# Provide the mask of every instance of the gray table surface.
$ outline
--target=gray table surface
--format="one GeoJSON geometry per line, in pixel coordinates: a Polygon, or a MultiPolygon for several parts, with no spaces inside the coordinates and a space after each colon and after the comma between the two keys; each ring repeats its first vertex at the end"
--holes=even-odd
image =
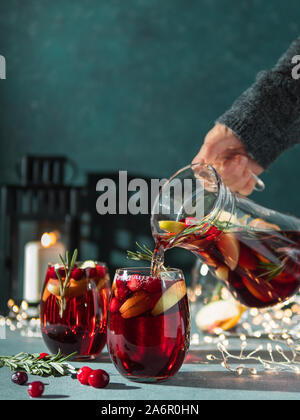
{"type": "MultiPolygon", "coordinates": [[[[206,355],[215,349],[215,345],[206,345],[196,348],[192,348],[180,372],[173,378],[162,384],[138,384],[125,379],[118,373],[109,359],[108,353],[104,352],[99,360],[88,364],[92,367],[104,369],[111,375],[111,384],[105,389],[101,390],[83,386],[70,377],[42,379],[47,386],[46,387],[43,399],[76,400],[169,400],[286,400],[300,400],[300,376],[292,373],[261,373],[257,376],[244,376],[238,377],[222,368],[219,363],[206,361],[206,355]]],[[[34,353],[47,351],[42,339],[22,337],[18,332],[8,332],[6,340],[0,340],[0,355],[10,355],[22,352],[34,353]]],[[[11,382],[11,371],[7,368],[1,368],[0,373],[0,400],[16,400],[29,399],[26,386],[17,386],[11,382]]],[[[29,381],[37,380],[37,377],[30,376],[29,381]]],[[[76,366],[82,366],[82,363],[72,363],[76,366]]],[[[256,339],[255,346],[259,344],[256,339]]]]}

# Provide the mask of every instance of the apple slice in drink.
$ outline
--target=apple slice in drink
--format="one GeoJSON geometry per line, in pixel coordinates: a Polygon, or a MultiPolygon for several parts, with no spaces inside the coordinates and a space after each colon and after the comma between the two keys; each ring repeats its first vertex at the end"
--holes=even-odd
{"type": "Polygon", "coordinates": [[[186,294],[187,293],[185,283],[182,279],[181,281],[178,281],[166,290],[156,304],[152,311],[152,316],[157,316],[167,311],[179,302],[186,294]]]}
{"type": "MultiPolygon", "coordinates": [[[[69,286],[65,291],[65,297],[67,298],[71,298],[80,296],[84,294],[87,290],[88,281],[85,279],[78,281],[71,279],[70,282],[69,286]]],[[[48,292],[49,292],[57,297],[60,297],[60,284],[59,280],[55,280],[51,279],[47,284],[47,288],[48,292]]]]}

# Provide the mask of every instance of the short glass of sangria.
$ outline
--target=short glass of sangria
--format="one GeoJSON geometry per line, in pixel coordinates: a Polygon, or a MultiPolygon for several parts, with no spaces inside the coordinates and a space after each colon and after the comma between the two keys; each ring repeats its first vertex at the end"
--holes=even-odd
{"type": "Polygon", "coordinates": [[[127,378],[138,382],[156,382],[166,380],[176,374],[181,367],[183,363],[189,347],[190,331],[190,317],[185,282],[183,274],[180,270],[170,269],[161,272],[155,278],[151,274],[152,270],[148,268],[124,268],[117,270],[112,287],[108,325],[108,349],[112,360],[118,371],[127,378]]]}
{"type": "Polygon", "coordinates": [[[106,264],[92,261],[76,262],[68,275],[68,268],[61,264],[49,265],[46,275],[42,296],[40,314],[42,336],[50,352],[55,354],[59,351],[66,355],[76,352],[75,359],[94,359],[100,354],[106,343],[108,307],[110,291],[110,280],[106,264]],[[63,292],[62,285],[67,279],[67,283],[63,292]]]}

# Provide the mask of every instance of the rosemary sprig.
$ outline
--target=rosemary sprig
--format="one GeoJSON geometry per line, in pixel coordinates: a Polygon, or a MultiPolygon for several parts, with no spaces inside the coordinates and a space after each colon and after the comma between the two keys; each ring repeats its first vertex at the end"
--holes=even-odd
{"type": "MultiPolygon", "coordinates": [[[[129,259],[137,261],[148,261],[152,262],[153,256],[153,251],[152,251],[145,245],[140,245],[137,241],[136,244],[139,249],[135,252],[131,251],[127,251],[127,259],[129,259]]],[[[169,269],[170,268],[163,265],[161,267],[164,271],[168,271],[169,269]]]]}
{"type": "Polygon", "coordinates": [[[40,360],[40,354],[38,353],[34,354],[22,353],[12,356],[0,356],[0,368],[7,366],[12,371],[19,371],[17,370],[25,371],[29,374],[35,375],[43,377],[56,376],[65,376],[77,373],[77,369],[67,362],[76,354],[76,352],[71,354],[67,356],[63,356],[60,350],[56,355],[50,355],[40,360]]]}
{"type": "Polygon", "coordinates": [[[66,299],[65,295],[66,291],[70,284],[71,273],[72,273],[74,267],[77,260],[78,254],[78,250],[76,249],[73,254],[72,258],[70,258],[70,254],[67,250],[66,254],[66,258],[64,261],[64,259],[60,254],[59,257],[64,267],[65,273],[65,280],[63,280],[57,268],[55,268],[55,271],[60,283],[60,298],[58,302],[59,303],[60,311],[59,313],[61,318],[63,317],[63,314],[66,308],[66,299]]]}
{"type": "Polygon", "coordinates": [[[137,261],[152,261],[153,253],[146,245],[140,245],[137,241],[136,243],[137,247],[140,249],[135,252],[129,251],[127,251],[127,259],[129,259],[137,261]]]}

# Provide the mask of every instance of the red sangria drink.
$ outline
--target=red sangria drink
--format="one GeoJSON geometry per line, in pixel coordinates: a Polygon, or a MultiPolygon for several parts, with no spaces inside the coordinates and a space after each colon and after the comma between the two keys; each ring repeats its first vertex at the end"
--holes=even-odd
{"type": "Polygon", "coordinates": [[[41,316],[41,327],[43,338],[50,352],[56,354],[59,350],[64,354],[77,353],[75,358],[86,358],[93,359],[98,356],[106,344],[107,320],[110,289],[108,271],[105,264],[92,261],[81,263],[76,262],[70,270],[68,266],[62,264],[50,265],[47,272],[42,296],[40,318],[41,316]]]}
{"type": "Polygon", "coordinates": [[[260,225],[261,230],[257,230],[249,225],[245,228],[227,233],[214,226],[204,226],[200,229],[192,225],[193,221],[189,218],[178,222],[160,222],[160,226],[168,233],[157,237],[157,249],[161,249],[162,254],[166,249],[176,246],[189,250],[199,257],[208,265],[217,278],[224,283],[236,299],[246,306],[259,308],[271,306],[285,301],[296,293],[300,286],[300,232],[285,232],[276,230],[276,226],[269,225],[261,220],[257,220],[255,223],[260,225]]]}
{"type": "Polygon", "coordinates": [[[182,271],[174,269],[163,271],[156,277],[151,276],[151,269],[123,269],[117,270],[112,288],[108,326],[108,347],[111,358],[117,369],[121,374],[131,380],[143,382],[153,382],[165,380],[176,374],[182,365],[189,347],[190,327],[190,317],[185,283],[182,271]]]}

